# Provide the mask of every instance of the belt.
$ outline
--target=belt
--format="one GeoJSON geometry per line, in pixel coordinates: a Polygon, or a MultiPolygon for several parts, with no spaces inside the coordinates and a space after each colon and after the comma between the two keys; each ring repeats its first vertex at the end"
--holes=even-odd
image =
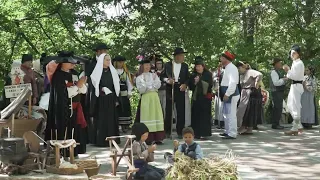
{"type": "Polygon", "coordinates": [[[303,81],[294,81],[293,79],[292,84],[302,84],[303,81]]]}

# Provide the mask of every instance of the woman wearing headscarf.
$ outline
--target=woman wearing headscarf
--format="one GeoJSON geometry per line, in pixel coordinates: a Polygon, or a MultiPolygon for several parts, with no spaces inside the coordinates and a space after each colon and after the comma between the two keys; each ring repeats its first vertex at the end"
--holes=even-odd
{"type": "Polygon", "coordinates": [[[302,105],[301,112],[301,122],[305,129],[306,128],[311,128],[313,124],[314,126],[318,124],[317,114],[316,101],[315,94],[317,87],[317,81],[315,77],[315,71],[314,67],[310,66],[308,66],[305,70],[305,78],[303,82],[304,91],[301,97],[301,107],[302,105]]]}
{"type": "MultiPolygon", "coordinates": [[[[61,51],[57,57],[56,56],[56,61],[51,61],[47,66],[47,72],[48,78],[50,82],[50,95],[48,113],[48,117],[47,124],[45,132],[45,140],[49,140],[56,139],[60,140],[73,139],[78,143],[80,143],[74,150],[74,156],[85,153],[86,151],[86,142],[87,138],[86,127],[87,125],[83,113],[82,107],[80,101],[80,94],[85,94],[87,91],[86,83],[87,77],[83,77],[79,79],[77,74],[73,69],[77,61],[73,57],[73,53],[71,52],[61,51]]],[[[65,151],[64,157],[69,156],[68,151],[65,151]]]]}
{"type": "Polygon", "coordinates": [[[191,126],[194,130],[195,138],[202,139],[211,136],[211,128],[212,124],[211,119],[211,109],[212,103],[211,103],[213,95],[212,94],[213,81],[212,77],[212,73],[206,69],[203,58],[201,56],[197,56],[194,63],[195,65],[194,70],[189,82],[189,86],[192,91],[192,99],[191,104],[192,102],[191,113],[191,126]]]}
{"type": "MultiPolygon", "coordinates": [[[[118,100],[120,89],[120,80],[118,74],[116,70],[111,63],[111,59],[110,55],[103,53],[99,57],[96,65],[91,75],[91,80],[92,84],[95,89],[94,94],[96,97],[95,103],[91,105],[94,109],[94,113],[92,126],[90,130],[90,136],[91,142],[97,146],[103,147],[108,146],[108,143],[105,141],[106,137],[115,136],[119,136],[119,125],[117,111],[115,107],[119,105],[118,100]]],[[[116,142],[120,144],[120,139],[117,139],[116,142]]]]}
{"type": "Polygon", "coordinates": [[[240,75],[241,95],[239,105],[237,111],[237,119],[239,128],[238,133],[241,134],[252,134],[253,126],[257,125],[257,121],[261,119],[262,107],[262,97],[261,90],[259,85],[262,78],[262,74],[258,71],[251,69],[246,63],[239,61],[236,65],[238,68],[240,75]]]}
{"type": "Polygon", "coordinates": [[[163,139],[165,138],[164,127],[164,123],[162,110],[158,94],[157,92],[161,85],[161,82],[159,78],[156,73],[151,73],[151,65],[150,60],[140,58],[139,62],[141,67],[137,78],[136,79],[136,85],[138,90],[141,95],[140,108],[138,108],[139,114],[139,118],[138,122],[144,123],[149,129],[149,136],[146,141],[148,144],[154,142],[159,143],[157,144],[162,144],[163,139]]]}

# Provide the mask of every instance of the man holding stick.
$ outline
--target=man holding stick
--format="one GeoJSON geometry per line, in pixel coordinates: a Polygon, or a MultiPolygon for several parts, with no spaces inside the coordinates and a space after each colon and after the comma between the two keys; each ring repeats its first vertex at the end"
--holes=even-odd
{"type": "Polygon", "coordinates": [[[168,62],[164,65],[164,69],[161,74],[161,80],[167,83],[166,90],[166,108],[164,126],[165,132],[167,137],[172,135],[172,121],[174,103],[176,105],[177,113],[177,121],[176,126],[178,137],[182,139],[182,130],[185,125],[185,92],[188,84],[189,76],[188,65],[184,61],[185,56],[184,54],[188,52],[186,52],[181,48],[176,48],[173,54],[174,58],[172,62],[168,62]]]}

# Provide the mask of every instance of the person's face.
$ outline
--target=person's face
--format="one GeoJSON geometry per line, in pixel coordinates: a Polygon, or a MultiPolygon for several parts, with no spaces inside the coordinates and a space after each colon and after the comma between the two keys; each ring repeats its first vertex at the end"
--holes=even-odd
{"type": "Polygon", "coordinates": [[[246,71],[246,69],[242,66],[238,67],[238,69],[240,74],[244,74],[246,71]]]}
{"type": "Polygon", "coordinates": [[[141,136],[141,142],[145,142],[147,140],[148,136],[149,133],[147,132],[145,133],[141,136]]]}
{"type": "Polygon", "coordinates": [[[156,69],[161,70],[163,66],[162,62],[161,61],[157,61],[156,64],[156,69]]]}
{"type": "Polygon", "coordinates": [[[107,54],[108,54],[108,50],[106,49],[101,49],[103,50],[98,50],[96,51],[96,55],[99,56],[104,53],[107,54]]]}
{"type": "Polygon", "coordinates": [[[23,63],[26,67],[31,68],[33,67],[33,62],[31,61],[27,61],[23,63]]]}
{"type": "Polygon", "coordinates": [[[305,74],[308,75],[310,75],[311,72],[310,71],[307,67],[305,70],[305,74]]]}
{"type": "Polygon", "coordinates": [[[115,68],[119,69],[123,68],[124,64],[124,61],[117,61],[116,63],[117,67],[115,68]]]}
{"type": "Polygon", "coordinates": [[[195,68],[198,74],[199,72],[200,74],[203,73],[204,69],[203,65],[196,65],[195,68]]]}
{"type": "Polygon", "coordinates": [[[179,55],[175,55],[175,60],[179,63],[180,63],[184,62],[185,56],[184,54],[177,54],[179,55]]]}
{"type": "Polygon", "coordinates": [[[299,59],[299,55],[296,51],[292,51],[291,54],[291,59],[294,60],[299,59]]]}
{"type": "Polygon", "coordinates": [[[74,69],[75,65],[76,64],[68,63],[62,63],[62,68],[65,70],[69,70],[74,69]]]}
{"type": "Polygon", "coordinates": [[[189,145],[193,142],[194,138],[194,136],[190,133],[185,133],[183,136],[183,138],[186,144],[187,143],[189,145]]]}
{"type": "Polygon", "coordinates": [[[106,56],[104,57],[103,66],[104,68],[108,68],[110,64],[110,60],[111,60],[110,56],[106,56]]]}
{"type": "Polygon", "coordinates": [[[146,72],[150,72],[151,68],[151,64],[150,63],[147,63],[143,64],[143,71],[146,72]]]}
{"type": "Polygon", "coordinates": [[[221,65],[224,67],[229,63],[229,60],[222,56],[220,58],[221,65]]]}
{"type": "Polygon", "coordinates": [[[278,62],[275,64],[275,68],[278,69],[282,69],[282,63],[281,62],[278,62]]]}

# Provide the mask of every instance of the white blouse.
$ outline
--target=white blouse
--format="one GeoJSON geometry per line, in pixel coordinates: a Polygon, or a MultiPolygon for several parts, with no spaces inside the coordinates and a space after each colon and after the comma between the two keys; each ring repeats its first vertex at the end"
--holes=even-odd
{"type": "Polygon", "coordinates": [[[147,92],[154,91],[158,91],[161,85],[161,82],[157,74],[148,72],[149,73],[143,73],[136,78],[136,85],[138,90],[140,94],[143,94],[147,92]]]}

